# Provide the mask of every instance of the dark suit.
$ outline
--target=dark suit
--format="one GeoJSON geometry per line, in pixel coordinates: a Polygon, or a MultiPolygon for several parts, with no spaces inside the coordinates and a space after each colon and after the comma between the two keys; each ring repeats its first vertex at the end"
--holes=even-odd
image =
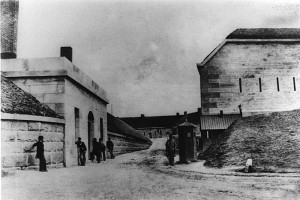
{"type": "Polygon", "coordinates": [[[40,160],[39,167],[39,171],[47,171],[46,166],[46,161],[44,155],[44,146],[43,141],[39,141],[34,144],[33,145],[34,148],[36,146],[37,147],[37,151],[36,158],[40,160]]]}

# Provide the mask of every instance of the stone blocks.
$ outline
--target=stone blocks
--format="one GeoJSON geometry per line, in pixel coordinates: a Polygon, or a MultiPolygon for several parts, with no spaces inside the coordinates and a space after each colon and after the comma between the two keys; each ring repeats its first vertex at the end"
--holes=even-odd
{"type": "Polygon", "coordinates": [[[44,136],[44,146],[46,162],[49,165],[63,165],[64,161],[64,124],[53,123],[45,122],[31,121],[17,120],[7,120],[1,119],[1,146],[2,168],[26,168],[39,165],[39,160],[35,158],[36,154],[36,148],[32,148],[32,146],[37,140],[40,135],[44,136]]]}

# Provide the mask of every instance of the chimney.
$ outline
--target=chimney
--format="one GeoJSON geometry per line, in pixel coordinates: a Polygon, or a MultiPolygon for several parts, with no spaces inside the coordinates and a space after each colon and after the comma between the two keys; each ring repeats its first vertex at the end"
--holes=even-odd
{"type": "Polygon", "coordinates": [[[187,111],[184,111],[184,116],[188,115],[187,114],[187,111]]]}
{"type": "Polygon", "coordinates": [[[200,108],[198,108],[198,115],[201,116],[202,114],[202,109],[200,108]]]}
{"type": "Polygon", "coordinates": [[[18,25],[19,1],[17,0],[11,0],[7,1],[1,1],[1,22],[2,20],[1,27],[1,59],[12,59],[17,57],[17,39],[18,25]]]}
{"type": "Polygon", "coordinates": [[[141,114],[141,118],[144,118],[146,116],[143,114],[141,114]]]}
{"type": "Polygon", "coordinates": [[[62,57],[66,57],[71,63],[72,61],[72,47],[61,47],[60,56],[62,57]]]}
{"type": "Polygon", "coordinates": [[[223,117],[223,110],[220,110],[220,117],[223,117]]]}
{"type": "Polygon", "coordinates": [[[177,111],[176,116],[179,117],[179,113],[177,111]]]}

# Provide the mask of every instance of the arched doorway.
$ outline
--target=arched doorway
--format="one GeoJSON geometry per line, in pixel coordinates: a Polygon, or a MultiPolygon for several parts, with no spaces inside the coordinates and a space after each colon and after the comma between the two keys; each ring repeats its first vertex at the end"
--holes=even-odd
{"type": "Polygon", "coordinates": [[[94,137],[94,117],[92,112],[90,111],[88,115],[88,158],[91,159],[90,156],[90,154],[92,150],[92,141],[94,137]]]}

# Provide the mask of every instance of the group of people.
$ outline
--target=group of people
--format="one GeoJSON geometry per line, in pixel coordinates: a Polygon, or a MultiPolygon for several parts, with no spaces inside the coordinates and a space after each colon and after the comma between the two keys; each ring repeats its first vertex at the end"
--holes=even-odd
{"type": "MultiPolygon", "coordinates": [[[[39,165],[39,171],[43,172],[47,172],[46,161],[44,154],[44,151],[43,136],[39,136],[37,142],[33,144],[31,148],[28,149],[31,150],[36,147],[37,147],[36,156],[36,158],[40,160],[39,165]]],[[[91,160],[93,161],[96,155],[96,160],[97,160],[99,164],[101,159],[101,154],[104,161],[106,160],[105,150],[106,148],[104,144],[103,145],[103,140],[104,139],[100,138],[98,143],[96,139],[97,138],[94,138],[93,143],[93,149],[91,153],[91,160]]],[[[80,137],[78,137],[78,140],[74,143],[77,145],[78,161],[78,165],[84,166],[86,162],[86,158],[85,155],[87,150],[86,146],[84,142],[82,142],[80,137]]],[[[112,159],[116,157],[113,155],[113,151],[114,145],[109,136],[107,143],[106,141],[106,145],[112,159]]]]}
{"type": "MultiPolygon", "coordinates": [[[[95,137],[92,142],[93,148],[93,149],[90,154],[90,158],[93,163],[93,160],[96,159],[99,164],[101,160],[101,157],[104,162],[106,159],[106,146],[107,146],[108,151],[110,152],[110,156],[112,159],[116,157],[113,155],[113,151],[114,145],[109,136],[107,143],[106,141],[106,145],[105,147],[105,145],[102,138],[99,138],[99,143],[95,137]]],[[[74,143],[77,145],[78,157],[78,165],[84,166],[86,162],[86,158],[85,156],[87,148],[86,147],[84,143],[85,142],[82,142],[80,136],[77,141],[74,143]]]]}

